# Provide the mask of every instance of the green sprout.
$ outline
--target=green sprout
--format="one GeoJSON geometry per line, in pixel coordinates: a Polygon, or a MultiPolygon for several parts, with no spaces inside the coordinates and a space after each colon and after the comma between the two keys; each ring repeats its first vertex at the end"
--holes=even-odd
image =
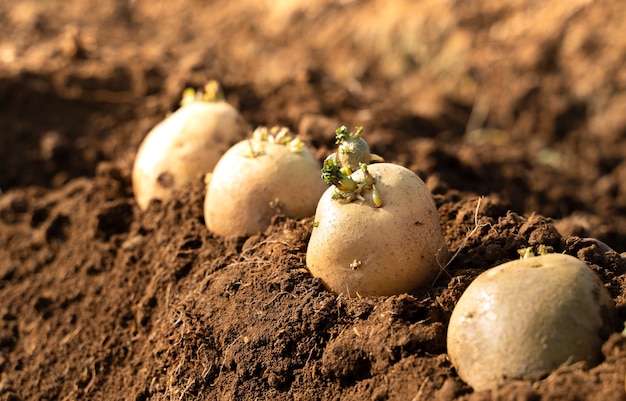
{"type": "Polygon", "coordinates": [[[210,80],[204,87],[204,93],[201,99],[206,102],[217,102],[224,101],[225,97],[221,86],[218,81],[214,80],[210,80]]]}
{"type": "Polygon", "coordinates": [[[375,207],[380,208],[383,204],[381,196],[375,185],[376,180],[368,170],[367,165],[372,162],[384,162],[383,157],[370,153],[368,144],[361,136],[363,128],[358,126],[354,132],[350,132],[347,127],[341,126],[336,131],[336,143],[338,147],[337,151],[326,158],[322,170],[322,179],[329,185],[335,185],[336,191],[331,198],[347,203],[357,200],[364,200],[362,193],[366,190],[372,190],[372,199],[375,207]],[[356,170],[362,170],[363,178],[357,182],[351,176],[356,170]]]}
{"type": "Polygon", "coordinates": [[[253,158],[262,155],[265,151],[265,143],[274,143],[288,147],[290,152],[300,154],[306,146],[304,142],[286,127],[275,126],[270,128],[264,126],[260,126],[255,129],[252,136],[248,141],[250,145],[250,153],[249,157],[253,158]]]}
{"type": "Polygon", "coordinates": [[[363,178],[356,182],[351,175],[347,174],[345,169],[340,167],[334,154],[325,159],[322,171],[322,180],[329,185],[334,185],[336,190],[332,197],[332,199],[341,201],[345,203],[350,203],[356,200],[364,200],[362,194],[365,190],[372,189],[372,197],[375,207],[381,207],[383,203],[379,193],[375,186],[375,178],[369,171],[366,163],[360,163],[359,168],[363,173],[363,178]]]}
{"type": "Polygon", "coordinates": [[[185,106],[193,103],[197,101],[196,92],[196,90],[192,88],[186,88],[183,92],[180,103],[181,106],[185,106]]]}
{"type": "Polygon", "coordinates": [[[345,142],[353,140],[359,139],[363,131],[363,127],[356,127],[356,132],[350,132],[346,126],[340,126],[336,131],[336,144],[340,145],[345,142]]]}
{"type": "MultiPolygon", "coordinates": [[[[537,256],[534,252],[532,247],[525,247],[527,248],[522,248],[517,250],[517,252],[520,256],[521,259],[526,259],[531,258],[537,256]]],[[[538,247],[538,254],[541,255],[545,255],[549,253],[550,253],[545,245],[541,244],[538,247]]]]}
{"type": "Polygon", "coordinates": [[[324,160],[322,171],[322,178],[325,183],[336,186],[339,191],[346,192],[353,192],[357,190],[357,183],[349,176],[351,175],[345,173],[339,165],[333,154],[324,160]]]}
{"type": "Polygon", "coordinates": [[[372,197],[375,207],[379,208],[380,207],[384,204],[383,203],[379,193],[375,185],[372,185],[372,197]]]}
{"type": "Polygon", "coordinates": [[[367,143],[361,136],[363,128],[361,127],[357,127],[355,132],[350,132],[344,125],[336,130],[336,143],[338,146],[336,156],[341,166],[351,170],[349,172],[356,171],[360,163],[365,163],[369,164],[371,160],[369,147],[367,143]]]}
{"type": "Polygon", "coordinates": [[[225,100],[224,94],[222,90],[221,85],[215,80],[210,80],[204,87],[204,91],[197,91],[193,88],[186,88],[183,92],[180,103],[181,106],[185,106],[197,102],[221,102],[225,100]]]}

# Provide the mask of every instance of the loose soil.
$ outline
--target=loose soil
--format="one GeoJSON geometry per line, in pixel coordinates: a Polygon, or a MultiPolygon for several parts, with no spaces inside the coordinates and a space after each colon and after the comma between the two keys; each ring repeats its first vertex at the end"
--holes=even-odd
{"type": "Polygon", "coordinates": [[[425,1],[265,1],[30,0],[0,2],[0,388],[0,400],[566,400],[625,400],[626,340],[620,335],[626,315],[626,72],[625,8],[620,0],[556,2],[500,1],[429,2],[425,1]],[[280,124],[292,128],[313,146],[320,160],[334,148],[334,131],[339,125],[362,126],[374,152],[419,174],[433,193],[448,245],[455,258],[430,287],[414,293],[380,298],[348,298],[327,292],[305,269],[305,256],[312,221],[276,217],[266,231],[250,237],[220,238],[205,229],[202,210],[204,186],[201,174],[170,202],[155,202],[143,213],[133,199],[129,173],[135,152],[147,131],[177,107],[182,91],[189,86],[200,88],[209,78],[221,81],[227,101],[239,108],[251,126],[280,124]],[[481,271],[518,257],[517,249],[540,245],[581,258],[599,275],[615,300],[618,314],[614,330],[603,346],[604,361],[597,366],[567,365],[537,382],[511,380],[496,390],[476,392],[459,379],[446,354],[445,335],[451,311],[465,288],[481,271]]]}

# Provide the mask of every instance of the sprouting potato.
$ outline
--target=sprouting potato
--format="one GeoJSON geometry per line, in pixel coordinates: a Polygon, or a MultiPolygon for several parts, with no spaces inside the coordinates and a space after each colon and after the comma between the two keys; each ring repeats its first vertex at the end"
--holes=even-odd
{"type": "Polygon", "coordinates": [[[336,155],[330,157],[336,157],[337,163],[341,166],[350,169],[352,172],[358,170],[361,163],[369,164],[372,162],[378,162],[383,161],[380,156],[370,153],[369,145],[367,143],[361,136],[362,132],[362,127],[357,127],[356,132],[350,132],[344,125],[336,130],[336,143],[338,147],[336,155]]]}
{"type": "Polygon", "coordinates": [[[601,360],[601,346],[612,330],[614,307],[612,298],[595,273],[584,263],[572,256],[561,254],[547,254],[508,262],[484,272],[470,284],[459,300],[451,316],[447,338],[448,354],[460,377],[476,390],[493,389],[508,379],[519,379],[532,380],[540,378],[562,365],[582,361],[591,367],[601,360]]]}
{"type": "Polygon", "coordinates": [[[350,297],[391,295],[412,291],[432,284],[436,276],[450,258],[440,225],[435,202],[423,181],[413,172],[402,166],[389,163],[368,164],[360,163],[358,170],[348,175],[353,170],[347,165],[341,165],[334,153],[325,160],[322,177],[326,183],[331,184],[319,201],[314,219],[315,223],[306,253],[306,265],[312,275],[321,279],[324,286],[331,291],[344,294],[350,297]]]}
{"type": "Polygon", "coordinates": [[[315,207],[326,186],[319,178],[320,164],[303,142],[286,128],[275,127],[270,130],[266,127],[259,127],[251,137],[236,144],[226,152],[216,165],[207,188],[204,207],[205,221],[207,228],[214,233],[221,236],[242,236],[251,235],[264,231],[270,224],[272,217],[280,214],[295,218],[311,217],[315,211],[315,207]]]}
{"type": "Polygon", "coordinates": [[[201,175],[211,172],[218,160],[232,145],[249,136],[250,128],[238,111],[222,99],[216,82],[212,81],[207,85],[204,99],[192,89],[186,90],[181,103],[181,107],[156,126],[149,132],[140,146],[135,159],[132,174],[133,189],[137,202],[141,209],[146,209],[152,199],[169,200],[174,191],[179,189],[185,184],[201,175]]]}

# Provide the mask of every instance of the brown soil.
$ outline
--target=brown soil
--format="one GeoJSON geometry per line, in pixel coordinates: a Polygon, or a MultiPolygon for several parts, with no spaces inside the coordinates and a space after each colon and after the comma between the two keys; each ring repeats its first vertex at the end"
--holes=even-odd
{"type": "Polygon", "coordinates": [[[620,334],[626,314],[626,206],[626,37],[622,34],[626,11],[620,0],[533,3],[523,0],[444,2],[410,1],[220,1],[35,0],[0,3],[0,276],[0,400],[466,400],[625,400],[626,340],[620,334]],[[350,299],[327,292],[305,269],[305,253],[312,222],[277,217],[266,232],[247,238],[218,238],[205,228],[202,215],[203,185],[201,176],[172,202],[155,202],[143,213],[134,203],[129,176],[134,153],[148,130],[175,108],[185,86],[200,87],[212,77],[222,82],[227,98],[253,126],[283,124],[301,133],[322,159],[334,146],[334,131],[339,125],[362,126],[374,152],[421,175],[434,194],[448,245],[456,258],[431,287],[418,293],[378,298],[350,299]],[[445,330],[455,302],[474,277],[492,266],[518,257],[517,249],[540,245],[579,257],[597,272],[615,299],[619,320],[603,347],[604,361],[595,368],[574,363],[536,382],[510,381],[494,391],[475,392],[458,378],[446,355],[445,330]]]}

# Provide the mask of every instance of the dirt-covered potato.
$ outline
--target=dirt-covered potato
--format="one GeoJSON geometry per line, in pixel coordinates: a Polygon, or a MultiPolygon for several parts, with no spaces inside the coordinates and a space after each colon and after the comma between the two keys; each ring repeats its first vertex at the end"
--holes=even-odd
{"type": "Polygon", "coordinates": [[[327,288],[336,293],[343,293],[350,297],[388,295],[403,293],[430,285],[449,257],[448,251],[442,232],[435,203],[429,190],[418,176],[403,166],[387,163],[367,165],[361,163],[361,168],[349,176],[343,175],[334,157],[325,160],[324,177],[326,181],[333,184],[324,194],[317,205],[314,228],[308,246],[306,258],[307,267],[312,275],[320,278],[327,288]]]}
{"type": "Polygon", "coordinates": [[[181,107],[152,129],[147,135],[138,150],[133,167],[132,176],[133,189],[137,202],[141,209],[146,209],[151,199],[168,200],[174,191],[181,188],[184,184],[212,170],[219,159],[232,145],[249,136],[250,130],[248,125],[237,110],[231,105],[218,99],[196,99],[194,94],[187,92],[187,98],[184,98],[181,107]]]}
{"type": "Polygon", "coordinates": [[[319,198],[326,188],[320,177],[320,163],[303,143],[285,128],[274,128],[270,131],[264,126],[255,131],[252,138],[239,142],[227,151],[216,165],[207,188],[204,207],[206,227],[219,236],[251,235],[261,232],[268,227],[273,216],[280,214],[295,218],[302,218],[312,216],[319,198]]]}
{"type": "Polygon", "coordinates": [[[594,272],[584,263],[572,256],[561,254],[546,254],[539,256],[512,261],[485,271],[474,280],[460,298],[451,316],[447,338],[448,354],[460,377],[477,391],[496,387],[507,379],[537,379],[562,365],[584,360],[591,367],[601,360],[601,346],[612,330],[614,304],[608,292],[594,272]]]}

